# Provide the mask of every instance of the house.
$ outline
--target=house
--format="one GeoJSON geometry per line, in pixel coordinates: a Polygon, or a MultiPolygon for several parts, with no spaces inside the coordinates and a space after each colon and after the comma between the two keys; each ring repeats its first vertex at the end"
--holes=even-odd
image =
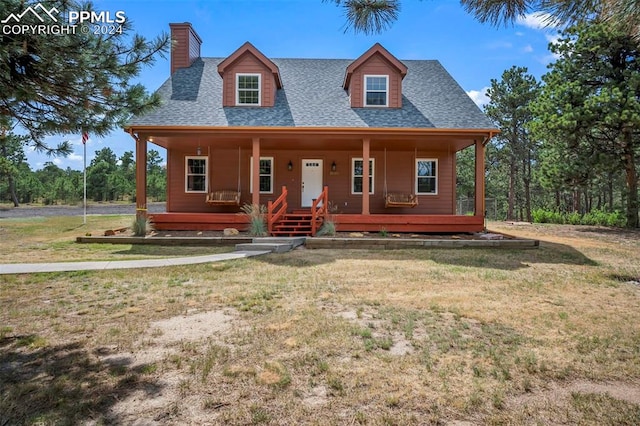
{"type": "Polygon", "coordinates": [[[247,42],[225,58],[202,58],[200,54],[201,39],[189,23],[169,24],[174,42],[171,54],[171,77],[157,90],[164,103],[146,115],[134,117],[125,128],[136,140],[138,214],[146,214],[146,153],[149,142],[167,149],[167,213],[150,215],[157,229],[188,230],[218,230],[230,227],[246,227],[246,218],[237,214],[243,204],[269,205],[269,229],[272,234],[313,234],[329,213],[339,231],[442,232],[474,232],[484,230],[484,152],[486,144],[498,131],[437,60],[399,60],[378,43],[355,59],[311,59],[271,58],[247,42]],[[475,150],[475,215],[456,215],[456,153],[467,148],[475,150]]]}

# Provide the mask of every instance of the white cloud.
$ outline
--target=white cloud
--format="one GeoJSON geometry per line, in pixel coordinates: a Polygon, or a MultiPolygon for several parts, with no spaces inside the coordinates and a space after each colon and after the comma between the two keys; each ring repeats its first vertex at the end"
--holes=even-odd
{"type": "Polygon", "coordinates": [[[555,44],[559,41],[561,37],[559,33],[554,33],[556,34],[545,34],[545,37],[549,43],[554,44],[555,44]]]}
{"type": "Polygon", "coordinates": [[[528,53],[530,53],[534,51],[533,47],[529,44],[527,45],[523,48],[523,52],[528,53]]]}
{"type": "Polygon", "coordinates": [[[83,161],[83,157],[84,156],[73,153],[66,157],[67,160],[74,162],[79,162],[83,161]]]}
{"type": "Polygon", "coordinates": [[[56,157],[51,160],[54,164],[58,166],[62,165],[63,161],[61,158],[56,157]]]}
{"type": "Polygon", "coordinates": [[[557,22],[553,16],[547,13],[541,12],[536,12],[534,13],[530,13],[520,17],[516,20],[517,24],[530,28],[538,30],[558,27],[557,22]]]}
{"type": "Polygon", "coordinates": [[[480,107],[484,106],[490,102],[490,98],[486,94],[489,88],[490,87],[483,87],[482,89],[478,91],[474,90],[471,90],[467,92],[468,96],[480,107]]]}

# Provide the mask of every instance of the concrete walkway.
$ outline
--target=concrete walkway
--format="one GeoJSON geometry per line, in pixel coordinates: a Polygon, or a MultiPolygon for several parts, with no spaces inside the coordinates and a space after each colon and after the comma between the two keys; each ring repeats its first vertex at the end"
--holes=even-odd
{"type": "Polygon", "coordinates": [[[79,262],[49,263],[2,264],[0,264],[0,275],[7,274],[15,274],[76,271],[116,269],[141,268],[162,267],[168,266],[185,265],[207,263],[237,259],[256,256],[266,254],[272,252],[269,250],[255,251],[237,251],[229,253],[187,257],[154,259],[146,259],[122,261],[101,261],[79,262]]]}

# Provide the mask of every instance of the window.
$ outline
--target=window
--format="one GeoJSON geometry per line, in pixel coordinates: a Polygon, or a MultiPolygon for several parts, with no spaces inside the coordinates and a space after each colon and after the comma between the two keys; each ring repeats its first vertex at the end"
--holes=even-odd
{"type": "Polygon", "coordinates": [[[207,191],[207,157],[197,156],[199,157],[186,157],[185,168],[185,192],[190,193],[190,192],[197,193],[203,193],[207,191]]]}
{"type": "Polygon", "coordinates": [[[416,159],[416,194],[437,194],[437,160],[433,159],[416,159]]]}
{"type": "MultiPolygon", "coordinates": [[[[274,161],[273,157],[260,157],[259,172],[259,192],[264,193],[273,194],[273,181],[274,177],[273,168],[274,161]]],[[[250,190],[253,194],[253,158],[251,158],[251,165],[250,169],[251,171],[250,190]]]]}
{"type": "Polygon", "coordinates": [[[384,107],[388,106],[388,76],[365,75],[364,105],[369,106],[384,107]]]}
{"type": "Polygon", "coordinates": [[[261,74],[237,74],[237,84],[236,105],[254,105],[259,106],[261,102],[260,86],[261,78],[261,74]]]}
{"type": "MultiPolygon", "coordinates": [[[[352,158],[352,194],[362,194],[363,180],[363,158],[352,158]]],[[[372,194],[374,193],[374,159],[370,157],[369,162],[369,193],[372,194]]]]}

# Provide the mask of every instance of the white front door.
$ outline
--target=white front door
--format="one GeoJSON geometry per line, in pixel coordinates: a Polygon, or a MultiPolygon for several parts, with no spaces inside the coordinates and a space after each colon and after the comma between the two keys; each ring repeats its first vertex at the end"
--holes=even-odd
{"type": "Polygon", "coordinates": [[[301,174],[302,182],[302,186],[301,207],[311,207],[314,199],[318,198],[322,191],[323,187],[323,159],[303,159],[302,162],[301,174]]]}

